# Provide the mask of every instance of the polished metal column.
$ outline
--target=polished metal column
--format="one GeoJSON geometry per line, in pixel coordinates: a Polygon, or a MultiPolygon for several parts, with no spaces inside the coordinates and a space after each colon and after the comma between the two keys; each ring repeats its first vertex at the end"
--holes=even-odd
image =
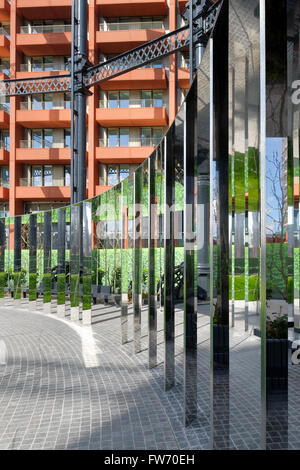
{"type": "Polygon", "coordinates": [[[70,247],[70,298],[71,316],[71,320],[75,321],[79,321],[80,317],[80,249],[80,238],[81,240],[80,231],[80,204],[76,204],[71,206],[70,247]]]}
{"type": "Polygon", "coordinates": [[[185,425],[189,425],[197,416],[197,253],[196,249],[197,195],[197,167],[198,147],[197,124],[197,77],[194,82],[189,92],[184,105],[184,417],[185,425]]]}
{"type": "Polygon", "coordinates": [[[215,449],[229,449],[229,443],[229,230],[228,201],[229,189],[228,131],[228,1],[224,1],[222,7],[222,14],[218,18],[214,31],[213,39],[210,39],[210,76],[211,80],[210,99],[210,179],[211,183],[210,210],[210,294],[211,326],[211,447],[215,449]]]}
{"type": "Polygon", "coordinates": [[[175,170],[174,166],[175,154],[174,150],[175,134],[175,126],[174,122],[164,139],[164,232],[164,281],[164,334],[165,346],[164,369],[164,382],[165,390],[171,389],[175,383],[175,320],[174,315],[175,311],[174,306],[174,218],[173,207],[175,200],[175,170]]]}
{"type": "Polygon", "coordinates": [[[18,302],[21,298],[21,241],[21,229],[22,221],[21,216],[16,216],[14,219],[14,271],[13,275],[14,279],[14,300],[18,302]]]}
{"type": "Polygon", "coordinates": [[[133,268],[133,293],[134,337],[134,350],[136,354],[141,351],[141,320],[142,298],[142,168],[140,167],[134,172],[134,208],[133,233],[134,245],[133,268]]]}
{"type": "Polygon", "coordinates": [[[127,343],[128,339],[128,279],[129,275],[128,270],[129,266],[128,259],[128,177],[121,184],[120,212],[121,222],[121,343],[123,344],[127,343]]]}
{"type": "Polygon", "coordinates": [[[92,309],[91,311],[92,303],[92,207],[91,202],[87,201],[81,202],[82,208],[82,271],[82,317],[82,321],[83,325],[91,325],[92,321],[92,309]]]}
{"type": "Polygon", "coordinates": [[[49,313],[51,312],[51,294],[52,286],[51,263],[51,231],[52,219],[51,215],[52,215],[50,211],[46,211],[44,214],[43,238],[44,258],[43,284],[43,306],[44,312],[49,313]]]}
{"type": "Polygon", "coordinates": [[[57,261],[57,315],[60,317],[65,317],[66,312],[65,308],[66,296],[66,262],[65,258],[66,252],[66,209],[62,208],[58,210],[58,229],[57,248],[58,252],[57,261]]]}
{"type": "Polygon", "coordinates": [[[4,300],[6,283],[5,268],[5,260],[6,240],[5,219],[1,217],[0,222],[0,296],[1,302],[3,298],[4,300]]]}
{"type": "Polygon", "coordinates": [[[157,156],[157,150],[148,160],[148,354],[149,352],[148,360],[149,368],[154,368],[157,364],[157,297],[156,274],[157,238],[157,207],[156,184],[157,156]]]}
{"type": "Polygon", "coordinates": [[[29,218],[29,298],[30,308],[36,308],[37,292],[37,214],[31,214],[29,218]]]}
{"type": "Polygon", "coordinates": [[[293,283],[293,270],[289,260],[289,252],[293,247],[293,237],[287,236],[288,224],[288,207],[293,189],[290,175],[293,175],[293,162],[290,144],[293,131],[289,124],[288,109],[290,98],[287,84],[288,76],[287,62],[289,53],[288,49],[287,14],[289,1],[283,0],[279,2],[275,11],[271,0],[260,1],[261,8],[261,153],[260,160],[262,217],[261,218],[261,333],[262,403],[265,420],[262,424],[262,446],[268,449],[288,449],[288,321],[289,307],[293,302],[293,293],[291,287],[293,283]],[[273,438],[276,430],[276,439],[273,438]]]}

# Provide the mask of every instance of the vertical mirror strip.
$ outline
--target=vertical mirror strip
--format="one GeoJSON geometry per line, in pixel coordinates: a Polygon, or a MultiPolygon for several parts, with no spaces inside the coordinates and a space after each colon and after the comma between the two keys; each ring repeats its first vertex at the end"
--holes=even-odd
{"type": "Polygon", "coordinates": [[[134,172],[134,208],[133,233],[134,243],[133,270],[134,277],[133,280],[133,293],[134,337],[134,350],[136,354],[141,351],[141,322],[142,300],[142,178],[143,176],[141,166],[134,172]]]}
{"type": "Polygon", "coordinates": [[[148,336],[149,368],[155,367],[157,363],[157,302],[156,271],[157,241],[157,207],[156,184],[157,156],[157,150],[148,160],[148,328],[149,332],[148,336]]]}
{"type": "Polygon", "coordinates": [[[43,291],[43,308],[45,313],[51,313],[51,289],[52,285],[51,266],[51,251],[52,219],[52,215],[50,211],[44,213],[43,239],[43,246],[44,260],[43,281],[42,285],[43,291]]]}
{"type": "Polygon", "coordinates": [[[37,293],[37,283],[38,279],[37,274],[37,214],[31,214],[29,220],[29,301],[31,309],[36,307],[37,293]]]}
{"type": "Polygon", "coordinates": [[[66,301],[66,237],[66,209],[62,208],[58,209],[57,222],[57,286],[57,315],[62,318],[65,317],[66,311],[65,303],[66,301]]]}
{"type": "Polygon", "coordinates": [[[197,253],[196,249],[197,195],[197,167],[198,147],[197,124],[197,101],[196,97],[197,87],[197,79],[195,79],[186,99],[184,107],[184,203],[184,318],[184,417],[185,425],[189,425],[197,416],[197,253]]]}
{"type": "Polygon", "coordinates": [[[71,319],[73,321],[79,321],[80,317],[80,248],[80,238],[81,240],[80,231],[80,204],[71,206],[71,210],[70,231],[70,297],[71,319]]]}
{"type": "Polygon", "coordinates": [[[164,239],[164,320],[165,350],[164,364],[165,370],[164,378],[165,386],[165,390],[171,389],[175,383],[175,317],[174,294],[174,214],[175,192],[175,154],[174,150],[175,136],[175,122],[169,130],[164,140],[164,174],[164,231],[163,235],[164,239]]]}

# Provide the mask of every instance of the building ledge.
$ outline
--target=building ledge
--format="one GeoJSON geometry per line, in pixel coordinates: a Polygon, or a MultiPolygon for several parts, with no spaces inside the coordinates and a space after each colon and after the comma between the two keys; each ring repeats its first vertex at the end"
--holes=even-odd
{"type": "Polygon", "coordinates": [[[10,21],[10,3],[6,0],[0,0],[0,21],[3,22],[10,21]]]}
{"type": "Polygon", "coordinates": [[[167,112],[165,107],[149,107],[141,108],[135,107],[137,108],[96,108],[96,120],[102,127],[127,126],[167,126],[168,120],[167,112]]]}
{"type": "Polygon", "coordinates": [[[8,151],[4,149],[0,149],[0,162],[1,164],[6,163],[10,162],[9,161],[9,151],[8,151]]]}
{"type": "Polygon", "coordinates": [[[147,146],[143,147],[96,147],[96,160],[103,163],[141,163],[151,155],[155,148],[154,146],[147,146]]]}
{"type": "Polygon", "coordinates": [[[0,201],[8,201],[9,199],[9,188],[5,188],[7,187],[0,186],[0,201]]]}
{"type": "Polygon", "coordinates": [[[16,161],[30,164],[41,163],[46,163],[53,164],[57,163],[66,164],[70,163],[70,148],[40,148],[36,149],[28,148],[16,148],[16,161]]]}
{"type": "Polygon", "coordinates": [[[159,37],[165,33],[164,29],[153,29],[149,30],[130,30],[96,31],[96,41],[100,48],[102,52],[107,53],[118,53],[125,52],[140,45],[150,41],[159,37]]]}
{"type": "Polygon", "coordinates": [[[139,16],[168,15],[168,4],[167,0],[96,0],[96,4],[104,17],[111,15],[112,8],[116,11],[119,16],[139,16]]]}
{"type": "Polygon", "coordinates": [[[10,57],[10,41],[4,34],[0,34],[0,57],[10,57]]]}
{"type": "Polygon", "coordinates": [[[62,32],[60,33],[52,33],[30,34],[17,34],[16,42],[18,50],[21,50],[24,54],[28,56],[41,55],[57,55],[58,49],[59,46],[59,55],[66,55],[70,53],[71,47],[71,32],[62,32]]]}
{"type": "Polygon", "coordinates": [[[46,200],[44,199],[55,201],[55,200],[60,201],[66,201],[70,199],[70,187],[64,186],[42,186],[38,187],[28,186],[16,186],[16,198],[24,200],[36,200],[34,201],[42,200],[46,200]]]}
{"type": "Polygon", "coordinates": [[[66,128],[70,127],[71,117],[71,109],[52,109],[50,110],[17,110],[16,115],[16,120],[18,124],[22,124],[30,128],[66,128]]]}
{"type": "Polygon", "coordinates": [[[0,128],[3,129],[8,129],[9,127],[9,123],[10,119],[9,115],[6,111],[2,110],[0,110],[0,128]]]}
{"type": "Polygon", "coordinates": [[[134,89],[132,90],[145,89],[167,89],[167,76],[165,68],[141,68],[136,70],[126,73],[114,78],[101,83],[101,88],[104,90],[127,90],[134,89]]]}

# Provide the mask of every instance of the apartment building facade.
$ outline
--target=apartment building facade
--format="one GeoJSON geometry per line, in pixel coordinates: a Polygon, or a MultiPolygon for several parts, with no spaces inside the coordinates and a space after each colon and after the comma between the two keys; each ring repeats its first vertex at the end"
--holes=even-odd
{"type": "MultiPolygon", "coordinates": [[[[173,120],[189,86],[188,51],[187,50],[95,86],[87,104],[87,197],[92,197],[103,192],[130,174],[152,151],[173,120]]],[[[71,121],[70,96],[67,92],[22,97],[0,98],[0,216],[15,215],[58,207],[70,203],[70,125],[71,121]]],[[[0,0],[0,79],[36,77],[66,73],[66,65],[71,52],[71,0],[0,0]]],[[[181,14],[185,7],[186,0],[88,0],[88,52],[91,63],[96,64],[175,29],[184,23],[181,14]]]]}

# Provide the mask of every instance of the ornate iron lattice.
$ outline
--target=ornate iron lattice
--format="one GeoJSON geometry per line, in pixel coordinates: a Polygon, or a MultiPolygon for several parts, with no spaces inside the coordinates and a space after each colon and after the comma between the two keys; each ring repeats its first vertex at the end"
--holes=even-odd
{"type": "Polygon", "coordinates": [[[51,77],[47,76],[43,77],[35,78],[34,77],[26,79],[12,79],[0,81],[0,95],[6,95],[10,96],[21,95],[26,95],[44,93],[62,92],[66,92],[70,91],[71,87],[70,83],[71,79],[70,75],[52,76],[51,77]]]}
{"type": "Polygon", "coordinates": [[[84,77],[84,84],[88,88],[99,82],[104,81],[148,64],[152,62],[182,49],[188,45],[189,37],[189,29],[187,25],[177,30],[129,51],[94,67],[88,69],[84,77]]]}

